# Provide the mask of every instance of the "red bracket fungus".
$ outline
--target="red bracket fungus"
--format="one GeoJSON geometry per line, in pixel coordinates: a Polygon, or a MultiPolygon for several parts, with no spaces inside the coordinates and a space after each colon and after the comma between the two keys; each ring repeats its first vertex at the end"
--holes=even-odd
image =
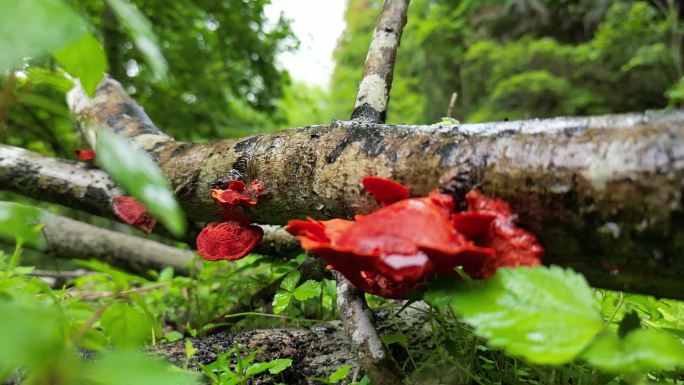
{"type": "Polygon", "coordinates": [[[147,233],[150,233],[155,227],[157,222],[147,211],[144,205],[131,196],[118,196],[113,198],[113,206],[115,215],[122,221],[147,233]]]}
{"type": "Polygon", "coordinates": [[[86,161],[90,161],[94,159],[95,157],[95,151],[91,150],[79,149],[74,150],[76,156],[79,160],[86,161]]]}
{"type": "Polygon", "coordinates": [[[214,222],[202,229],[197,238],[197,251],[202,258],[209,261],[226,260],[237,260],[242,258],[251,252],[261,240],[263,236],[263,231],[260,227],[252,225],[246,225],[238,222],[230,221],[225,222],[214,222]]]}
{"type": "Polygon", "coordinates": [[[385,206],[365,216],[357,215],[354,221],[339,219],[319,221],[310,218],[290,221],[285,230],[297,237],[304,249],[319,256],[363,291],[389,298],[402,299],[407,297],[410,291],[422,288],[427,281],[437,275],[456,275],[454,268],[460,266],[474,278],[485,278],[493,274],[497,268],[540,264],[543,251],[533,234],[513,225],[510,209],[505,202],[488,198],[474,190],[467,194],[468,211],[454,214],[454,199],[434,189],[427,197],[409,198],[407,187],[386,178],[370,176],[361,180],[364,187],[385,206]]]}
{"type": "Polygon", "coordinates": [[[252,219],[247,215],[238,211],[243,206],[255,206],[265,191],[265,186],[260,180],[256,179],[247,184],[238,180],[233,180],[211,189],[211,195],[221,206],[223,210],[221,215],[229,221],[211,223],[200,232],[196,240],[198,253],[204,259],[209,261],[224,260],[234,260],[241,259],[252,251],[261,240],[263,236],[263,231],[259,226],[250,225],[252,219]]]}

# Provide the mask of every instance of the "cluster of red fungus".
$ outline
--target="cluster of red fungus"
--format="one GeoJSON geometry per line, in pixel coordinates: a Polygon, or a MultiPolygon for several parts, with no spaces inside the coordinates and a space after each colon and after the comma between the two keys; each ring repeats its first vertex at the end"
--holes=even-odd
{"type": "Polygon", "coordinates": [[[363,291],[388,298],[405,299],[411,291],[422,289],[429,280],[438,275],[456,275],[455,267],[460,266],[472,278],[488,278],[500,267],[531,266],[540,264],[544,251],[533,234],[514,225],[510,207],[503,201],[489,198],[474,189],[466,195],[468,210],[456,213],[453,197],[434,190],[426,197],[410,198],[406,187],[392,180],[370,176],[362,179],[362,185],[385,206],[368,215],[357,215],[353,221],[341,219],[322,221],[311,219],[290,221],[286,229],[300,241],[303,248],[319,256],[363,291]]]}
{"type": "Polygon", "coordinates": [[[209,261],[224,260],[237,260],[249,254],[263,238],[263,228],[249,224],[253,221],[249,216],[240,211],[242,207],[255,206],[265,192],[265,186],[260,180],[256,179],[247,184],[239,180],[232,180],[223,185],[212,188],[211,195],[222,208],[222,216],[227,220],[222,222],[213,222],[201,230],[196,240],[198,254],[204,259],[209,261]]]}

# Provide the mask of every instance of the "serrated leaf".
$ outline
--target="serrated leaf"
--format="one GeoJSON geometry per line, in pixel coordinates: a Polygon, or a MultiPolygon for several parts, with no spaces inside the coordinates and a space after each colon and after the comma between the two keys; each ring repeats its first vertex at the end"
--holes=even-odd
{"type": "Polygon", "coordinates": [[[171,233],[177,236],[183,236],[186,224],[183,212],[176,201],[167,181],[157,166],[147,153],[137,148],[130,143],[109,130],[103,128],[98,131],[96,147],[96,162],[110,174],[115,181],[119,184],[129,193],[145,205],[147,209],[154,217],[158,218],[171,233]]]}
{"type": "Polygon", "coordinates": [[[283,290],[279,290],[274,296],[273,305],[273,311],[275,314],[279,314],[285,310],[289,305],[291,301],[292,297],[291,293],[283,290]]]}
{"type": "Polygon", "coordinates": [[[684,345],[676,338],[654,329],[637,329],[630,332],[621,340],[616,334],[607,332],[598,336],[582,355],[582,358],[591,364],[605,371],[612,372],[641,372],[651,370],[667,370],[684,364],[684,345]]]}
{"type": "Polygon", "coordinates": [[[281,284],[280,287],[281,288],[289,292],[292,292],[295,288],[296,284],[299,282],[301,275],[302,274],[298,271],[294,271],[286,275],[281,284]]]}
{"type": "Polygon", "coordinates": [[[110,339],[111,343],[116,347],[123,348],[131,348],[140,347],[147,339],[150,335],[152,325],[141,310],[124,303],[116,302],[106,309],[101,318],[100,325],[110,339]]]}
{"type": "Polygon", "coordinates": [[[34,207],[10,202],[0,202],[0,239],[4,239],[8,241],[13,241],[19,239],[28,244],[41,249],[45,248],[45,241],[36,225],[40,222],[46,219],[40,210],[34,207]]]}
{"type": "Polygon", "coordinates": [[[425,299],[434,306],[447,305],[467,323],[473,327],[476,334],[489,340],[491,346],[503,348],[510,354],[524,357],[533,363],[546,364],[560,364],[573,360],[604,327],[601,316],[595,305],[590,287],[582,276],[569,269],[540,267],[529,268],[500,269],[495,276],[487,280],[451,282],[446,287],[444,281],[426,294],[425,299]]]}
{"type": "Polygon", "coordinates": [[[346,364],[340,367],[331,374],[328,379],[331,384],[337,383],[338,382],[344,378],[349,374],[352,365],[346,364]]]}
{"type": "Polygon", "coordinates": [[[104,49],[100,41],[90,34],[87,33],[63,48],[53,51],[53,56],[59,65],[65,69],[69,74],[80,79],[81,84],[88,95],[92,97],[95,91],[97,85],[102,79],[108,67],[108,63],[104,49]]]}
{"type": "Polygon", "coordinates": [[[58,49],[77,39],[86,32],[86,24],[71,7],[59,0],[2,0],[0,4],[0,72],[18,65],[24,58],[42,56],[53,50],[58,49]]]}
{"type": "Polygon", "coordinates": [[[160,80],[165,80],[167,76],[168,65],[159,47],[159,43],[157,37],[154,33],[150,22],[134,5],[126,0],[107,0],[108,4],[117,16],[120,23],[124,26],[128,33],[134,41],[136,48],[140,51],[152,70],[154,77],[160,80]]]}
{"type": "Polygon", "coordinates": [[[321,292],[321,283],[312,280],[308,280],[297,287],[292,293],[295,299],[302,301],[319,296],[321,292]]]}

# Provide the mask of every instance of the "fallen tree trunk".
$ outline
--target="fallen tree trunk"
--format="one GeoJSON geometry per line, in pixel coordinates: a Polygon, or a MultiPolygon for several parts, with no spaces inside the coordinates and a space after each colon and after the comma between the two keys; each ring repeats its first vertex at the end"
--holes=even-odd
{"type": "Polygon", "coordinates": [[[519,215],[521,224],[538,234],[547,251],[545,263],[572,267],[585,274],[594,286],[684,299],[684,289],[680,278],[684,270],[684,218],[682,195],[684,175],[684,112],[647,113],[480,124],[414,126],[335,121],[329,125],[313,126],[242,139],[196,144],[175,141],[153,125],[138,105],[128,97],[116,80],[105,79],[91,101],[76,88],[69,97],[71,108],[85,126],[102,125],[111,128],[150,153],[171,181],[180,203],[191,218],[202,222],[218,218],[219,210],[210,197],[211,183],[230,175],[239,175],[246,180],[257,178],[265,182],[268,194],[260,204],[247,211],[257,222],[281,224],[290,219],[307,216],[318,218],[347,217],[375,209],[379,206],[358,184],[365,175],[378,175],[393,178],[407,185],[413,195],[423,195],[437,186],[460,200],[469,189],[478,188],[486,194],[507,200],[519,215]]]}

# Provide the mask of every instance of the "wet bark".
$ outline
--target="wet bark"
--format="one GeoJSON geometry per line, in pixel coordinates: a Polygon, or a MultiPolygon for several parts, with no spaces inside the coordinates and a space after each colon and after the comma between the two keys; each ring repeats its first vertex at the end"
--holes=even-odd
{"type": "Polygon", "coordinates": [[[101,84],[93,100],[71,96],[71,107],[86,123],[108,126],[146,150],[154,157],[173,185],[180,203],[191,218],[200,221],[216,220],[220,211],[210,197],[210,183],[230,175],[240,175],[245,181],[257,178],[265,182],[268,192],[262,202],[247,212],[259,223],[284,224],[288,219],[310,216],[317,218],[350,217],[356,213],[367,213],[380,206],[360,187],[359,180],[368,174],[393,178],[407,185],[415,197],[438,187],[460,200],[469,189],[478,188],[488,195],[506,200],[519,215],[521,225],[536,233],[547,250],[545,263],[569,266],[583,273],[594,286],[684,299],[684,288],[680,278],[684,272],[684,212],[681,206],[684,175],[684,111],[678,111],[477,124],[416,126],[335,121],[327,125],[311,126],[241,139],[195,144],[174,141],[157,129],[114,80],[108,79],[101,84]]]}

